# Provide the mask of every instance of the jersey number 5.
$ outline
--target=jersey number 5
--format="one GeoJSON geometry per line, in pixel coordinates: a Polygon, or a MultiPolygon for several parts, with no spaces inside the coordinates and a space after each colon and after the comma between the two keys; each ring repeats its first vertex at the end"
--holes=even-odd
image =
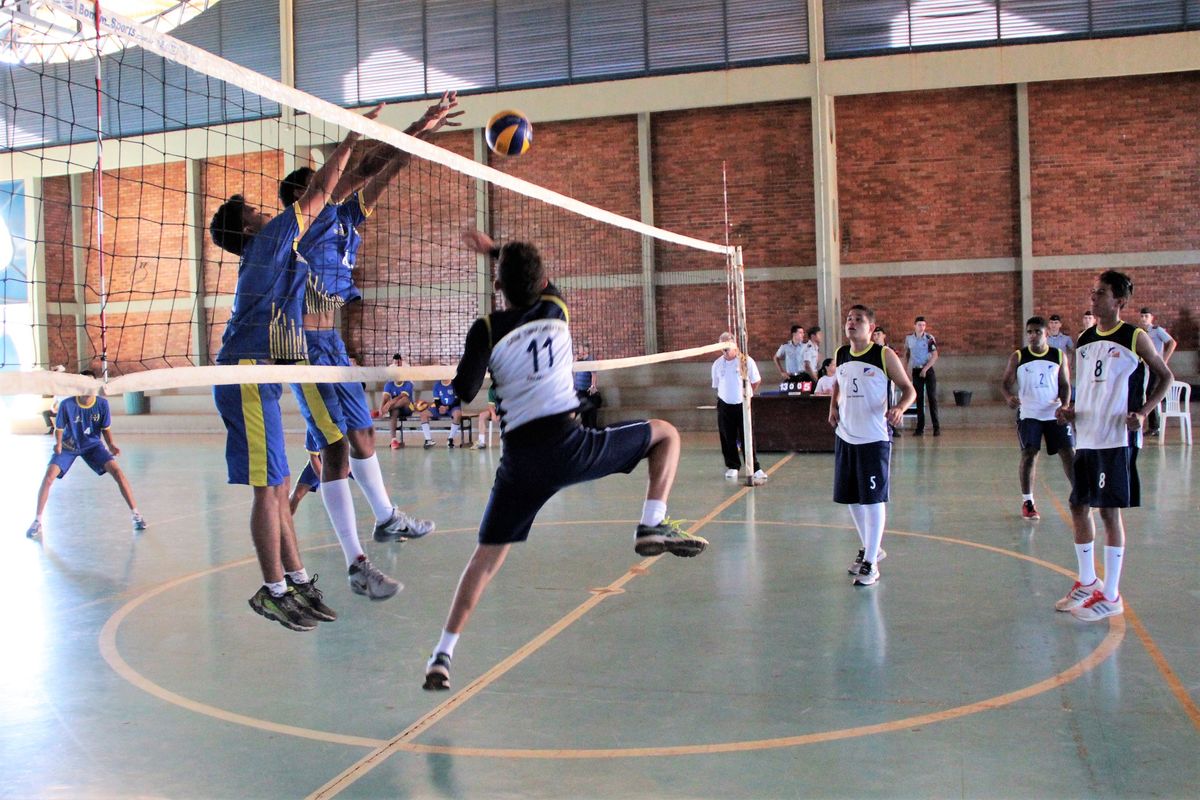
{"type": "MultiPolygon", "coordinates": [[[[539,346],[535,340],[530,342],[527,351],[531,354],[533,361],[533,370],[535,373],[540,371],[538,354],[539,346]]],[[[553,368],[553,355],[551,338],[547,337],[540,347],[546,350],[548,362],[548,368],[553,368]]]]}

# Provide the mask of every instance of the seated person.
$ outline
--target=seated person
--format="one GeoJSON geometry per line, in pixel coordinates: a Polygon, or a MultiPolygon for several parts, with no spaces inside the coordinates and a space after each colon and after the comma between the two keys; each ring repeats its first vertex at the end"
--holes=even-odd
{"type": "Polygon", "coordinates": [[[486,449],[488,444],[487,424],[494,420],[498,425],[500,418],[496,408],[497,397],[496,396],[494,386],[488,389],[486,408],[480,412],[477,423],[477,439],[475,445],[475,449],[486,449]]]}
{"type": "Polygon", "coordinates": [[[431,430],[429,423],[434,420],[450,419],[451,423],[447,446],[452,449],[456,447],[455,438],[459,433],[459,427],[462,415],[461,402],[449,378],[435,383],[433,387],[433,401],[424,409],[420,411],[421,427],[424,438],[424,448],[429,449],[434,446],[432,441],[431,430]]]}
{"type": "MultiPolygon", "coordinates": [[[[412,381],[388,381],[385,385],[379,410],[380,416],[390,415],[391,449],[399,449],[405,445],[398,437],[398,427],[413,415],[415,390],[412,381]]],[[[393,357],[393,366],[399,367],[404,365],[401,353],[396,353],[393,357]]]]}
{"type": "Polygon", "coordinates": [[[820,369],[821,376],[816,385],[814,395],[831,395],[833,387],[836,382],[836,366],[832,358],[826,358],[822,363],[820,369]]]}

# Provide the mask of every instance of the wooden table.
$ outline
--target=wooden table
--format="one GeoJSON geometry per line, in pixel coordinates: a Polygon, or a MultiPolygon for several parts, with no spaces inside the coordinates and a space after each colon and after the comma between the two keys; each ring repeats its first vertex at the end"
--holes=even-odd
{"type": "Polygon", "coordinates": [[[834,429],[828,424],[829,396],[765,394],[753,397],[752,406],[754,439],[756,451],[834,452],[834,429]]]}

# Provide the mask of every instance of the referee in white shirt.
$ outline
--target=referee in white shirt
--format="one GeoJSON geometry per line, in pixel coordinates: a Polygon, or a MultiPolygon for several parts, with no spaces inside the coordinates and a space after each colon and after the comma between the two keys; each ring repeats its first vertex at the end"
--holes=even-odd
{"type": "MultiPolygon", "coordinates": [[[[725,477],[729,479],[737,479],[745,449],[738,446],[743,430],[743,395],[740,369],[741,353],[735,344],[713,363],[711,372],[713,388],[717,390],[718,430],[726,468],[725,477]]],[[[747,356],[744,360],[752,392],[761,384],[761,376],[755,361],[747,356]]],[[[757,483],[765,482],[767,477],[755,456],[753,480],[757,483]]],[[[719,342],[734,342],[733,335],[725,331],[719,338],[719,342]]]]}

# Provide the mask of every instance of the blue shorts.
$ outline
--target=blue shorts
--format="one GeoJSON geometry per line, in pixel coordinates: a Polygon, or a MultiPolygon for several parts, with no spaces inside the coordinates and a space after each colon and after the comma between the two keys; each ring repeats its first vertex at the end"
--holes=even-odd
{"type": "Polygon", "coordinates": [[[1140,483],[1136,463],[1139,448],[1131,446],[1117,448],[1076,450],[1073,465],[1073,487],[1070,497],[1070,503],[1075,506],[1088,506],[1094,508],[1127,508],[1140,506],[1140,483]]]}
{"type": "Polygon", "coordinates": [[[297,481],[297,485],[305,485],[312,491],[318,491],[320,484],[320,478],[314,470],[311,461],[305,465],[305,466],[297,481]]]}
{"type": "Polygon", "coordinates": [[[431,404],[428,409],[431,416],[431,420],[452,419],[455,411],[461,412],[461,405],[449,406],[444,413],[440,411],[438,404],[431,404]]]}
{"type": "Polygon", "coordinates": [[[834,501],[841,504],[871,504],[886,503],[889,498],[889,479],[891,442],[885,441],[857,444],[848,443],[839,436],[835,436],[834,492],[833,497],[834,501]]]}
{"type": "Polygon", "coordinates": [[[68,471],[76,459],[82,457],[85,463],[98,475],[103,475],[108,462],[115,458],[103,444],[98,444],[78,452],[64,450],[59,454],[52,455],[49,463],[58,466],[60,473],[56,478],[61,479],[68,471]]]}
{"type": "MultiPolygon", "coordinates": [[[[318,450],[339,441],[347,430],[372,429],[373,422],[365,391],[359,382],[329,384],[291,384],[309,432],[318,440],[318,450]]],[[[309,364],[317,366],[351,366],[341,335],[336,330],[305,331],[309,364]]]]}
{"type": "Polygon", "coordinates": [[[1066,425],[1060,425],[1054,420],[1020,419],[1018,423],[1018,437],[1021,450],[1040,450],[1042,440],[1045,440],[1046,450],[1049,455],[1056,455],[1060,450],[1072,448],[1072,439],[1070,427],[1066,425]]]}
{"type": "Polygon", "coordinates": [[[220,385],[213,387],[214,399],[227,431],[226,456],[229,483],[256,486],[276,486],[286,483],[290,475],[286,457],[282,418],[279,402],[282,392],[281,383],[267,384],[220,385]]]}
{"type": "Polygon", "coordinates": [[[651,437],[649,422],[643,421],[621,423],[602,429],[585,429],[572,417],[563,415],[536,420],[505,436],[502,454],[491,493],[480,526],[478,539],[481,544],[504,544],[525,541],[537,513],[562,488],[620,472],[630,473],[648,453],[651,437]]]}

